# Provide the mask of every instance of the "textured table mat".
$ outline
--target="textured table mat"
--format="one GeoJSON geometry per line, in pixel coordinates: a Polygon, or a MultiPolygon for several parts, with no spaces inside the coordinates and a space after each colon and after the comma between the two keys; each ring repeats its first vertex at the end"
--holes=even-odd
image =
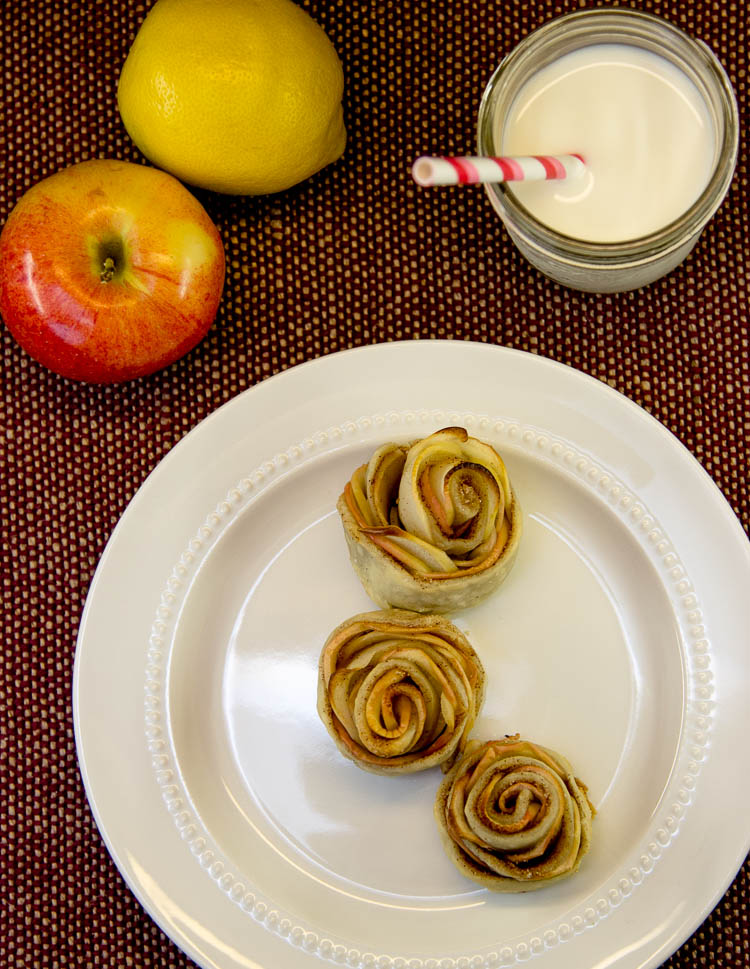
{"type": "MultiPolygon", "coordinates": [[[[344,61],[349,144],[343,159],[299,187],[271,198],[234,198],[198,193],[226,242],[227,280],[218,319],[208,338],[184,359],[159,374],[119,387],[77,385],[42,369],[2,329],[2,461],[3,645],[0,660],[1,783],[0,860],[4,915],[0,924],[0,965],[7,967],[184,967],[192,965],[143,912],[110,860],[88,809],[77,767],[72,721],[71,682],[77,628],[90,580],[108,537],[127,503],[159,460],[200,420],[243,389],[294,364],[344,348],[398,339],[437,337],[497,343],[551,357],[599,378],[640,404],[676,434],[715,479],[747,530],[750,518],[746,472],[750,463],[750,363],[748,325],[749,185],[745,136],[731,193],[686,263],[667,278],[639,292],[608,296],[582,295],[549,282],[521,261],[480,189],[417,191],[408,175],[410,162],[421,153],[461,154],[473,150],[475,114],[482,88],[503,53],[543,20],[587,4],[570,2],[509,3],[457,0],[449,5],[390,0],[307,0],[304,5],[326,29],[344,61]]],[[[114,95],[120,67],[150,3],[128,0],[114,5],[97,0],[5,0],[0,15],[3,37],[0,220],[31,184],[65,165],[95,156],[142,160],[119,121],[114,95]]],[[[747,120],[748,13],[745,0],[629,4],[664,16],[712,46],[725,65],[747,120]]],[[[747,862],[706,923],[666,963],[673,969],[750,966],[750,867],[747,862]]]]}

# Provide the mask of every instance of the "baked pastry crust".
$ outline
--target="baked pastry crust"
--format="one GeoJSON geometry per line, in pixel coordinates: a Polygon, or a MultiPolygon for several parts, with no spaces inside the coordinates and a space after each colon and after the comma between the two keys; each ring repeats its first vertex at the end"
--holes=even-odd
{"type": "Polygon", "coordinates": [[[341,753],[365,770],[380,774],[411,773],[440,765],[445,769],[461,754],[484,698],[485,674],[481,661],[464,635],[442,615],[426,616],[399,609],[358,614],[340,624],[329,636],[320,655],[318,685],[318,713],[341,753]]]}
{"type": "Polygon", "coordinates": [[[375,452],[369,462],[356,470],[337,503],[348,546],[351,562],[369,596],[382,608],[396,607],[421,612],[448,613],[474,606],[492,594],[506,578],[515,561],[522,532],[522,513],[501,458],[491,446],[469,436],[464,428],[449,427],[409,445],[386,444],[375,452]]]}
{"type": "Polygon", "coordinates": [[[460,759],[443,780],[436,797],[434,812],[445,850],[460,872],[484,887],[499,892],[526,892],[547,886],[575,874],[590,846],[592,821],[595,811],[588,798],[586,785],[575,777],[570,763],[558,753],[516,736],[483,743],[471,741],[460,759]]]}

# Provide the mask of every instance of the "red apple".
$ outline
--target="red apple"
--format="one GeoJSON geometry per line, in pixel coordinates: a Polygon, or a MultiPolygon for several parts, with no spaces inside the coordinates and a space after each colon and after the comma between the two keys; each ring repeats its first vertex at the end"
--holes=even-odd
{"type": "Polygon", "coordinates": [[[17,202],[0,236],[0,315],[21,346],[40,363],[65,377],[99,383],[119,382],[144,375],[169,365],[193,348],[205,335],[215,318],[223,286],[225,263],[220,234],[197,199],[175,178],[154,168],[113,160],[92,160],[70,166],[35,185],[17,202]]]}

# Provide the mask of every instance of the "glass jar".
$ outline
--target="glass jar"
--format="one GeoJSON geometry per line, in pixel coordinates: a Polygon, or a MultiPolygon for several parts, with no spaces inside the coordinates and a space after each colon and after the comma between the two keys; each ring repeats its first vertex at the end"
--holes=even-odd
{"type": "Polygon", "coordinates": [[[595,292],[620,292],[642,287],[667,274],[686,258],[728,191],[737,159],[739,127],[736,98],[725,72],[710,49],[661,18],[634,10],[594,8],[565,15],[546,23],[524,39],[499,65],[482,96],[478,117],[478,155],[495,156],[502,154],[499,142],[501,123],[522,86],[539,70],[566,54],[592,44],[630,44],[662,56],[686,73],[705,101],[716,132],[714,167],[707,185],[696,201],[679,218],[655,232],[628,241],[611,243],[591,242],[567,236],[541,223],[520,203],[505,183],[486,185],[487,195],[517,247],[529,262],[550,278],[574,289],[595,292]]]}

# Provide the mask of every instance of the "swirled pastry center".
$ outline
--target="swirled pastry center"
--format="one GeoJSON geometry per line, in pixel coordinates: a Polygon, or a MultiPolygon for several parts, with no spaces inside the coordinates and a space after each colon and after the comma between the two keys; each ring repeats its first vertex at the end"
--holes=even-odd
{"type": "Polygon", "coordinates": [[[388,444],[376,450],[368,464],[357,469],[344,490],[345,501],[358,526],[376,545],[413,573],[447,577],[454,573],[472,573],[489,567],[497,561],[508,539],[510,524],[507,512],[513,498],[504,464],[492,447],[470,437],[463,428],[446,428],[409,447],[388,444]]]}

